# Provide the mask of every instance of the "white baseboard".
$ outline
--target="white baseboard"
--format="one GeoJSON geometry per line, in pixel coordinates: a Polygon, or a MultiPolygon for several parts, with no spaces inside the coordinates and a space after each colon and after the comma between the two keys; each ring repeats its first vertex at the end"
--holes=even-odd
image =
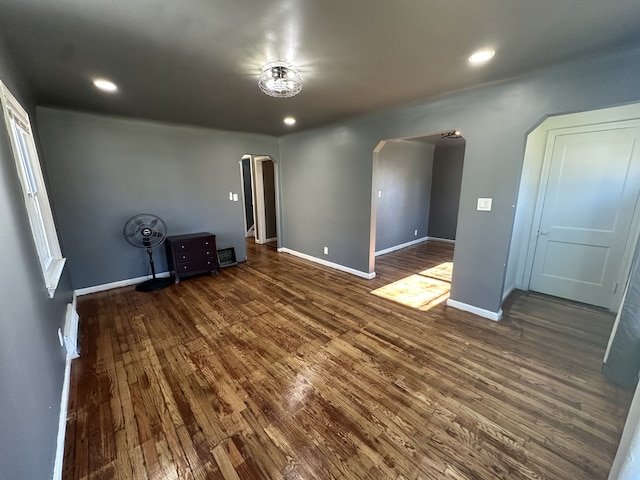
{"type": "Polygon", "coordinates": [[[503,303],[516,288],[516,284],[512,285],[507,289],[505,291],[502,297],[502,301],[503,303]]]}
{"type": "Polygon", "coordinates": [[[498,312],[494,312],[463,303],[449,298],[447,301],[447,305],[460,310],[466,311],[485,318],[495,321],[501,321],[503,313],[501,308],[498,312]]]}
{"type": "MultiPolygon", "coordinates": [[[[95,286],[78,289],[74,291],[74,296],[79,296],[113,289],[137,284],[141,283],[152,278],[153,277],[150,275],[128,279],[95,286]]],[[[156,274],[156,278],[166,278],[170,276],[170,272],[167,271],[156,274]]]]}
{"type": "Polygon", "coordinates": [[[455,244],[457,242],[454,240],[441,238],[435,237],[428,237],[430,236],[426,237],[429,241],[435,241],[445,243],[455,244]]]}
{"type": "Polygon", "coordinates": [[[264,244],[272,242],[277,241],[277,237],[273,237],[266,239],[262,241],[258,241],[256,236],[256,243],[261,244],[259,245],[264,245],[264,244]]]}
{"type": "Polygon", "coordinates": [[[424,237],[402,244],[398,245],[385,249],[375,252],[375,256],[378,256],[393,252],[413,245],[427,241],[430,238],[426,237],[424,237]]]}
{"type": "Polygon", "coordinates": [[[57,442],[53,476],[53,480],[62,480],[62,471],[64,452],[64,448],[66,432],[67,418],[70,384],[71,357],[67,356],[65,363],[65,368],[63,386],[61,397],[61,401],[57,442]]]}
{"type": "Polygon", "coordinates": [[[372,279],[376,276],[375,272],[371,273],[362,272],[345,266],[324,260],[299,252],[286,248],[279,248],[277,252],[283,253],[287,253],[322,265],[331,268],[355,275],[362,278],[368,279],[372,279]]]}

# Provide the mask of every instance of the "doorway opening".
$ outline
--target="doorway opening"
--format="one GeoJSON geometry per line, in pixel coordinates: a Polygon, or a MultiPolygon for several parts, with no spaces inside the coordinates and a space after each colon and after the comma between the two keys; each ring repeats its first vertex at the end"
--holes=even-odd
{"type": "Polygon", "coordinates": [[[385,259],[385,272],[389,271],[387,261],[402,262],[402,255],[412,256],[411,269],[371,293],[425,311],[448,299],[451,283],[454,251],[466,140],[461,136],[452,136],[443,132],[424,136],[384,140],[379,143],[373,154],[372,219],[370,269],[372,273],[375,269],[376,258],[385,259]],[[436,257],[442,260],[438,265],[432,262],[436,257]],[[415,262],[417,256],[422,256],[423,262],[415,262]]]}
{"type": "Polygon", "coordinates": [[[640,105],[619,107],[552,117],[542,122],[528,137],[505,286],[506,295],[514,288],[539,292],[617,311],[628,279],[631,261],[640,229],[639,197],[640,193],[640,153],[635,145],[640,144],[640,105]]]}
{"type": "Polygon", "coordinates": [[[243,155],[240,164],[242,200],[245,238],[253,237],[258,244],[274,243],[278,241],[279,221],[279,196],[277,168],[277,164],[270,156],[262,155],[243,155]]]}

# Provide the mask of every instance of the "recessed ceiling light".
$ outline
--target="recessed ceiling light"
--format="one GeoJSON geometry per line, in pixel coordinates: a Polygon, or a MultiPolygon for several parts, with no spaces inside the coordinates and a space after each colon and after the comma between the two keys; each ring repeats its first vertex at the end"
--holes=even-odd
{"type": "Polygon", "coordinates": [[[292,117],[287,117],[284,119],[284,123],[287,125],[291,125],[290,126],[295,124],[296,123],[296,119],[292,117]]]}
{"type": "Polygon", "coordinates": [[[116,84],[108,80],[102,79],[97,79],[93,81],[94,86],[101,90],[105,91],[106,92],[113,92],[117,91],[118,88],[116,84]]]}
{"type": "Polygon", "coordinates": [[[482,50],[476,52],[469,57],[468,60],[471,63],[482,63],[487,61],[494,57],[495,54],[495,50],[482,50]]]}

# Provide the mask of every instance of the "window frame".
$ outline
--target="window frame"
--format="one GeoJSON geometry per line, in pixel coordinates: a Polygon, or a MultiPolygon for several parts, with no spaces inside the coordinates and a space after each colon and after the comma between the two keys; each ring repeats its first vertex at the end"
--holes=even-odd
{"type": "Polygon", "coordinates": [[[4,84],[0,80],[0,100],[4,115],[5,125],[10,141],[13,155],[34,242],[35,247],[49,297],[53,298],[61,276],[66,260],[62,255],[57,232],[31,125],[28,114],[4,84]]]}

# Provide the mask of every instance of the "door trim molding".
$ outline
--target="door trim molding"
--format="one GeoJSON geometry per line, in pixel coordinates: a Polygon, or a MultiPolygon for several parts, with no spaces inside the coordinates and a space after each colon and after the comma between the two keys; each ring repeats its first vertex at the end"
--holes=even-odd
{"type": "Polygon", "coordinates": [[[252,157],[252,172],[254,205],[255,242],[259,244],[263,244],[278,239],[280,231],[280,205],[279,178],[278,164],[270,155],[256,155],[252,157]],[[264,201],[264,189],[263,172],[262,163],[269,161],[273,163],[275,206],[276,228],[276,237],[270,238],[266,238],[266,224],[265,226],[266,213],[264,201]]]}
{"type": "Polygon", "coordinates": [[[253,230],[255,236],[255,215],[254,206],[253,177],[252,170],[253,168],[252,155],[243,155],[239,162],[241,183],[241,193],[243,213],[243,220],[244,224],[245,238],[250,237],[253,230]],[[245,178],[243,166],[243,161],[248,159],[249,171],[249,181],[251,184],[251,188],[252,214],[254,218],[254,224],[250,226],[247,225],[246,193],[244,186],[245,178]]]}

